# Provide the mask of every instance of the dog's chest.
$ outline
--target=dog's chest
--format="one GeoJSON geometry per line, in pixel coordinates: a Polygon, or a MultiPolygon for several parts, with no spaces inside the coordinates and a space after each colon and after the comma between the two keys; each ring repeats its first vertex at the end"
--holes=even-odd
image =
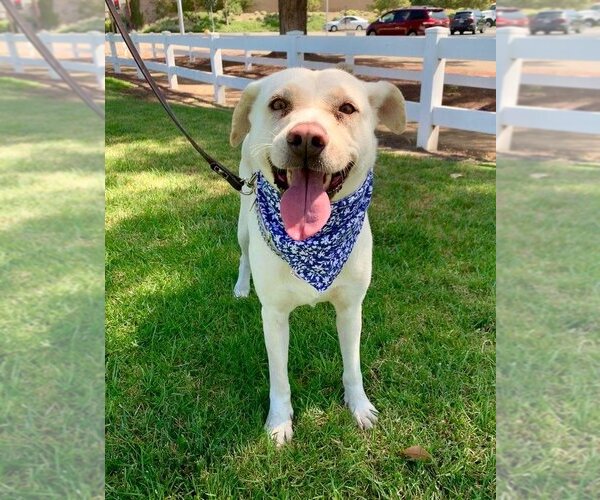
{"type": "Polygon", "coordinates": [[[360,295],[364,294],[370,282],[371,272],[371,254],[372,244],[370,228],[367,218],[352,253],[333,283],[327,290],[320,292],[303,280],[297,277],[289,265],[271,249],[262,235],[257,218],[252,214],[248,214],[248,224],[250,240],[249,249],[249,255],[253,281],[261,302],[269,301],[284,302],[294,307],[302,305],[309,305],[313,306],[321,302],[332,302],[340,292],[360,295]]]}
{"type": "Polygon", "coordinates": [[[328,290],[345,265],[361,232],[371,198],[373,174],[370,170],[362,185],[352,194],[331,204],[331,214],[325,226],[315,235],[303,240],[297,241],[291,238],[284,227],[280,212],[280,193],[259,174],[257,182],[256,202],[253,207],[260,234],[270,250],[286,263],[292,274],[307,283],[321,294],[328,290]]]}

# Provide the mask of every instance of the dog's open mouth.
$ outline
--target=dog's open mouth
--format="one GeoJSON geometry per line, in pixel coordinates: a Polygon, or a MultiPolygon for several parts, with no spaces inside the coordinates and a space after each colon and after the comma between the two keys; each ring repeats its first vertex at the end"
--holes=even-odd
{"type": "MultiPolygon", "coordinates": [[[[347,166],[344,169],[333,174],[322,174],[323,188],[329,197],[331,199],[336,193],[340,191],[354,164],[353,162],[349,162],[347,166]]],[[[273,164],[269,158],[269,163],[272,169],[275,184],[283,194],[289,187],[291,183],[287,180],[296,173],[296,175],[308,169],[292,169],[294,170],[281,169],[273,165],[273,164]]]]}
{"type": "Polygon", "coordinates": [[[332,174],[328,174],[307,168],[295,169],[281,169],[274,166],[269,159],[276,185],[282,193],[280,204],[280,211],[284,227],[288,235],[296,241],[302,241],[312,236],[322,229],[328,221],[331,214],[331,198],[341,189],[353,166],[352,161],[341,171],[332,174]]]}

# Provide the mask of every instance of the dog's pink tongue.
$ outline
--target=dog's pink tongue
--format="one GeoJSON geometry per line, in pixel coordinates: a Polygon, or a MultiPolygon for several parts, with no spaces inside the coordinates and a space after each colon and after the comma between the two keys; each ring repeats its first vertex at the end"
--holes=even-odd
{"type": "Polygon", "coordinates": [[[297,241],[304,240],[316,234],[327,222],[331,214],[331,207],[329,198],[323,187],[323,173],[316,172],[308,169],[293,172],[291,184],[281,197],[280,210],[286,232],[293,239],[297,241]]]}

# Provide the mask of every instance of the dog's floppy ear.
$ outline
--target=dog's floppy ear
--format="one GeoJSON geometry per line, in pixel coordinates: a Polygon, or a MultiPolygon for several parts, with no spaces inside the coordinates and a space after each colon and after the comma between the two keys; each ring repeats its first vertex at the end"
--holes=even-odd
{"type": "Polygon", "coordinates": [[[234,147],[238,146],[243,140],[250,129],[249,113],[258,94],[259,86],[258,82],[251,82],[245,89],[241,97],[234,110],[232,120],[232,124],[230,136],[230,144],[234,147]]]}
{"type": "Polygon", "coordinates": [[[379,123],[383,124],[393,132],[399,134],[403,132],[406,126],[406,121],[405,100],[400,90],[394,85],[388,82],[381,81],[374,83],[368,83],[369,101],[377,113],[379,123]]]}

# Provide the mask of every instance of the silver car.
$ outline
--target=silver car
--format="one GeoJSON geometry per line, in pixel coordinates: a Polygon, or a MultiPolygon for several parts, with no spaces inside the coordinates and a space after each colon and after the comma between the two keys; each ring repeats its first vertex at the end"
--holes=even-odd
{"type": "Polygon", "coordinates": [[[369,25],[369,21],[365,19],[355,16],[345,16],[339,19],[327,22],[324,26],[324,29],[331,32],[349,30],[357,31],[364,30],[369,25]]]}

